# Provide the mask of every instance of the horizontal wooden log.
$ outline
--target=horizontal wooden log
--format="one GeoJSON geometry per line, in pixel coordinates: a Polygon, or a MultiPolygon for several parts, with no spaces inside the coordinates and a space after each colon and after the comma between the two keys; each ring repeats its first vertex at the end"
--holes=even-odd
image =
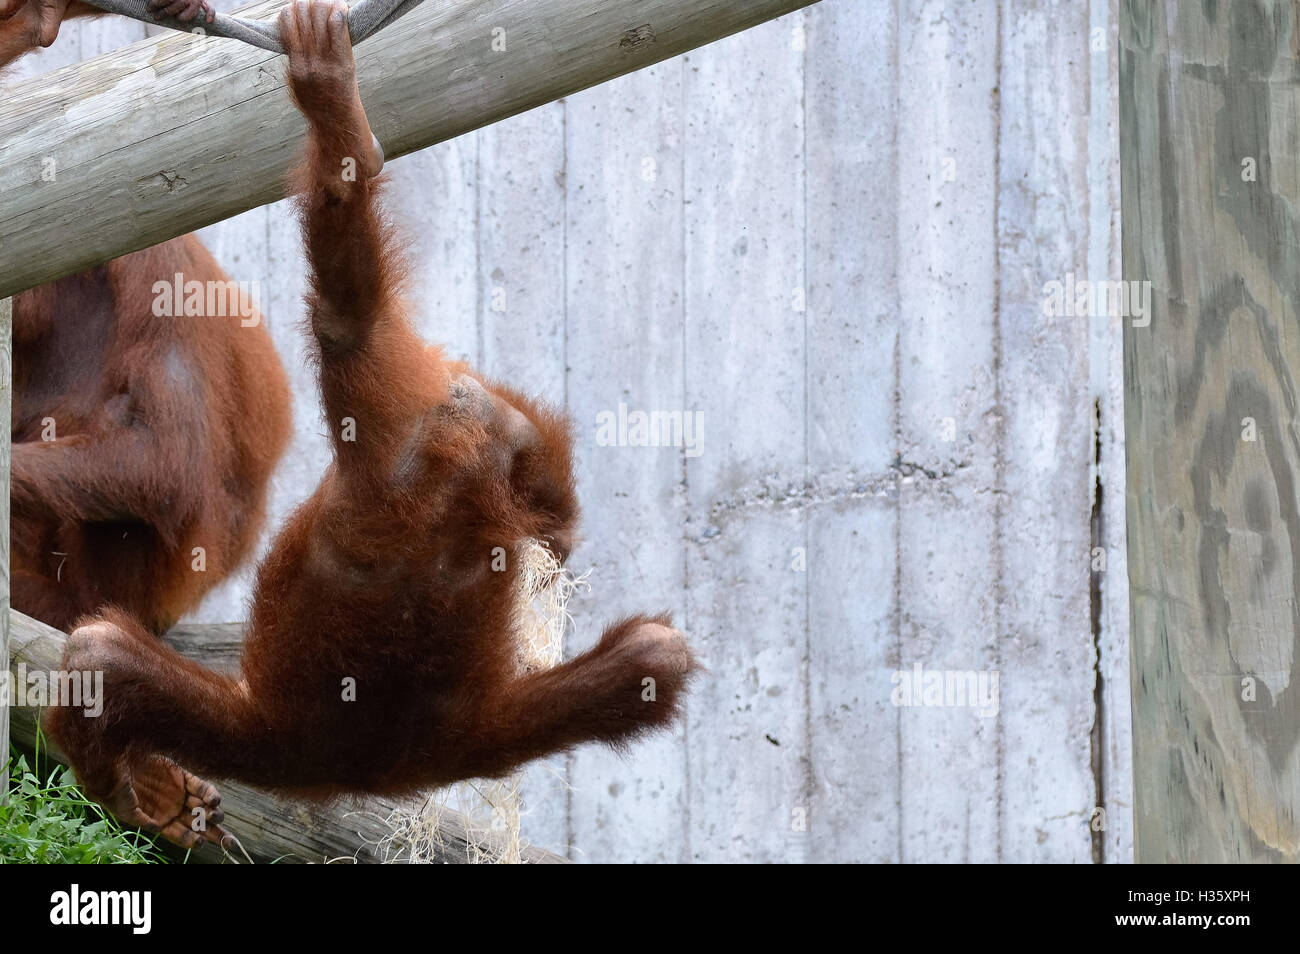
{"type": "MultiPolygon", "coordinates": [[[[355,799],[325,806],[309,805],[275,797],[238,783],[220,782],[226,827],[236,834],[251,857],[258,862],[320,862],[333,861],[382,862],[377,844],[392,832],[384,820],[394,811],[412,804],[384,798],[355,799]]],[[[56,670],[61,662],[65,634],[12,609],[10,613],[10,671],[16,676],[18,664],[25,664],[27,672],[56,670]]],[[[186,655],[213,668],[231,672],[238,669],[242,626],[229,625],[177,627],[164,639],[186,655]]],[[[467,863],[471,857],[465,817],[446,808],[441,814],[439,827],[443,848],[436,861],[443,863],[467,863]]],[[[33,708],[15,707],[12,711],[12,730],[15,741],[31,749],[36,739],[38,712],[33,708]]],[[[530,847],[522,852],[525,863],[567,863],[565,858],[530,847]]],[[[222,862],[221,851],[210,844],[191,854],[191,862],[222,862]]],[[[56,748],[50,754],[63,760],[56,748]]]]}
{"type": "MultiPolygon", "coordinates": [[[[305,127],[284,88],[284,58],[237,42],[210,37],[168,34],[17,84],[0,101],[0,298],[196,229],[285,196],[285,174],[301,148],[305,127]]],[[[808,5],[815,0],[429,0],[357,48],[359,81],[373,130],[392,159],[676,55],[808,5]]],[[[248,17],[271,17],[280,3],[263,3],[240,12],[248,17]]]]}

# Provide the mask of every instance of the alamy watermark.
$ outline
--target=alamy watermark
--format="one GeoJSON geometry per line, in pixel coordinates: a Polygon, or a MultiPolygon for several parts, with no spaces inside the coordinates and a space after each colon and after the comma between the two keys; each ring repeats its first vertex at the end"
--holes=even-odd
{"type": "Polygon", "coordinates": [[[1152,289],[1151,281],[1092,281],[1078,278],[1070,271],[1063,282],[1055,280],[1044,283],[1042,311],[1045,317],[1092,317],[1115,316],[1131,319],[1134,328],[1144,328],[1150,325],[1152,289]]]}
{"type": "Polygon", "coordinates": [[[243,327],[253,327],[261,322],[256,306],[260,286],[259,282],[213,281],[185,280],[182,273],[177,272],[171,281],[159,280],[151,288],[153,295],[152,312],[157,317],[239,317],[243,327]]]}
{"type": "Polygon", "coordinates": [[[596,442],[598,446],[637,447],[684,447],[686,457],[696,458],[702,454],[701,440],[702,414],[698,411],[630,410],[625,403],[620,402],[616,410],[602,410],[596,414],[596,442]]]}
{"type": "Polygon", "coordinates": [[[919,661],[909,670],[897,670],[890,676],[893,687],[890,698],[893,705],[902,707],[975,708],[981,717],[995,717],[1000,709],[999,670],[972,671],[927,669],[919,661]]]}
{"type": "Polygon", "coordinates": [[[57,891],[51,894],[50,924],[57,926],[91,925],[96,926],[129,926],[136,935],[150,934],[151,927],[152,893],[147,890],[115,891],[82,889],[78,883],[72,883],[68,891],[57,891]]]}
{"type": "Polygon", "coordinates": [[[54,706],[69,706],[82,709],[86,718],[97,717],[103,713],[104,688],[104,671],[49,671],[42,669],[28,670],[25,663],[18,663],[16,673],[6,670],[0,674],[0,705],[27,708],[54,706]]]}

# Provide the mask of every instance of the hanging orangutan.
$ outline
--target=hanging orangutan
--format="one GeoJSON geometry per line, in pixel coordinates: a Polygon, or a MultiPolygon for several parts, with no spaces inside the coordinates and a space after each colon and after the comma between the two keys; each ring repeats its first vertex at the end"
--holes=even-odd
{"type": "Polygon", "coordinates": [[[359,98],[344,3],[296,1],[280,12],[279,32],[288,54],[288,88],[308,123],[307,155],[294,180],[311,274],[310,335],[334,458],[317,489],[289,520],[259,569],[239,677],[210,671],[154,640],[130,614],[110,609],[82,622],[67,641],[64,669],[104,672],[103,715],[91,719],[77,706],[49,709],[46,728],[67,753],[85,790],[124,820],[157,830],[181,846],[226,841],[218,793],[206,778],[230,778],[306,799],[365,792],[399,795],[468,778],[505,775],[522,763],[591,740],[619,746],[673,721],[696,662],[667,615],[628,617],[608,627],[595,648],[552,669],[531,672],[520,666],[515,621],[521,589],[519,552],[539,540],[563,560],[571,550],[577,518],[570,423],[557,412],[444,356],[415,336],[402,295],[404,270],[396,241],[378,208],[383,160],[359,98]]]}

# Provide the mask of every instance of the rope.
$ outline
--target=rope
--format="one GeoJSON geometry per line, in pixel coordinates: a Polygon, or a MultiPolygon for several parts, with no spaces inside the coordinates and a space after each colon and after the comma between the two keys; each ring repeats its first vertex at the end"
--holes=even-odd
{"type": "MultiPolygon", "coordinates": [[[[148,0],[86,0],[93,5],[105,11],[129,17],[148,24],[166,27],[182,32],[236,39],[271,52],[284,53],[274,21],[259,21],[218,13],[211,24],[196,18],[187,24],[170,17],[157,17],[148,7],[148,0]]],[[[416,7],[423,0],[362,0],[349,11],[349,32],[352,43],[356,45],[416,7]]]]}

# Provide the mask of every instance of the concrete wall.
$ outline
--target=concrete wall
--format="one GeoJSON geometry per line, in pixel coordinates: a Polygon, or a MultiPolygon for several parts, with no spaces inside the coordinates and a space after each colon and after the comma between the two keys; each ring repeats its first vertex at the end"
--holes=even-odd
{"type": "MultiPolygon", "coordinates": [[[[1044,315],[1046,282],[1119,278],[1114,13],[1110,1],[826,0],[812,9],[392,164],[398,216],[415,238],[420,329],[486,370],[566,404],[577,419],[585,536],[570,565],[591,572],[591,591],[576,598],[570,652],[582,650],[617,613],[669,607],[708,663],[681,730],[620,756],[589,747],[529,771],[527,833],[533,842],[590,861],[1127,861],[1132,857],[1119,319],[1044,315]],[[998,710],[893,704],[894,672],[923,669],[1000,674],[998,710]],[[697,413],[700,449],[601,446],[596,415],[619,408],[697,413]]],[[[261,282],[261,305],[295,383],[296,439],[274,482],[273,526],[312,489],[328,454],[299,331],[304,266],[289,209],[281,203],[206,229],[202,236],[235,278],[261,282]]],[[[134,23],[83,27],[26,67],[31,73],[138,37],[134,23]]],[[[242,619],[251,569],[210,596],[196,619],[242,619]]]]}

